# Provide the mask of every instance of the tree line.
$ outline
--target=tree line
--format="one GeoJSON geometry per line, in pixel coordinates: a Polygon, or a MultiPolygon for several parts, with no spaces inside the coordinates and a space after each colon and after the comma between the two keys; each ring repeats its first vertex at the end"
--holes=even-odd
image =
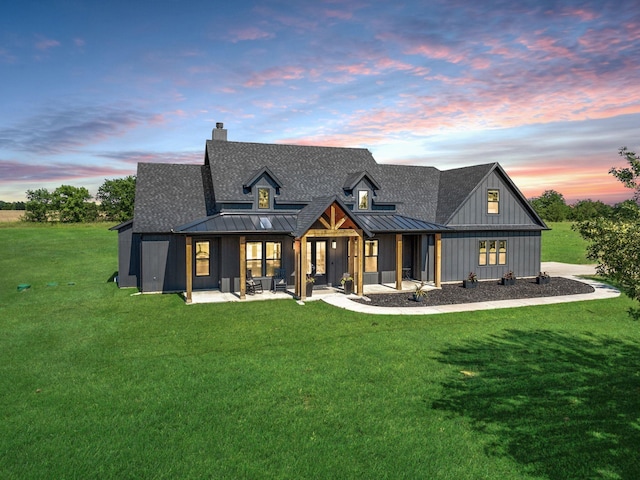
{"type": "Polygon", "coordinates": [[[0,210],[18,210],[22,211],[25,210],[25,202],[20,201],[14,202],[8,202],[0,200],[0,210]]]}
{"type": "Polygon", "coordinates": [[[136,176],[128,176],[120,179],[107,179],[99,188],[95,198],[99,203],[93,202],[93,198],[85,187],[77,187],[64,184],[52,191],[45,188],[26,191],[27,201],[24,205],[24,220],[30,222],[61,222],[66,223],[93,222],[101,220],[122,222],[133,218],[136,176]]]}
{"type": "Polygon", "coordinates": [[[598,200],[594,201],[590,199],[584,200],[580,200],[570,205],[567,204],[563,195],[555,190],[546,190],[541,196],[529,199],[529,203],[543,220],[550,222],[560,222],[567,221],[580,222],[600,218],[617,218],[622,219],[635,217],[638,204],[633,200],[626,200],[612,206],[604,203],[598,200]]]}

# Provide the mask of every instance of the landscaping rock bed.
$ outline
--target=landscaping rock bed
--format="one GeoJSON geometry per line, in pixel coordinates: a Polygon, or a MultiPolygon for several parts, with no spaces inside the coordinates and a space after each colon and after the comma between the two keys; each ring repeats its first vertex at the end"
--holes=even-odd
{"type": "Polygon", "coordinates": [[[538,285],[535,278],[529,278],[517,279],[515,285],[509,286],[503,286],[497,281],[481,281],[476,288],[468,289],[463,288],[462,283],[442,285],[442,289],[430,290],[422,302],[417,302],[413,300],[412,292],[366,295],[371,300],[352,299],[354,301],[368,305],[387,307],[413,307],[458,304],[527,298],[560,296],[565,295],[587,294],[594,292],[594,288],[587,284],[577,281],[560,277],[554,277],[548,285],[538,285]]]}

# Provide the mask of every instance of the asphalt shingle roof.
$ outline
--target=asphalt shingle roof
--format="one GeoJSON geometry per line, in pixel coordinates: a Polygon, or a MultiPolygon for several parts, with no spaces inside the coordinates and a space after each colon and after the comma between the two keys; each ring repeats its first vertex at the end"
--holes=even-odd
{"type": "Polygon", "coordinates": [[[323,204],[335,200],[368,231],[434,231],[442,228],[485,177],[500,166],[494,163],[441,171],[434,167],[378,164],[367,149],[234,142],[209,140],[206,144],[205,165],[154,164],[142,163],[138,166],[134,220],[134,233],[166,232],[184,227],[224,232],[239,231],[245,227],[236,227],[234,222],[244,220],[247,232],[256,227],[256,218],[263,216],[247,212],[244,217],[227,217],[220,214],[220,204],[253,202],[254,194],[246,189],[247,183],[256,182],[262,173],[271,176],[280,186],[277,204],[301,204],[307,206],[298,212],[284,211],[278,214],[283,220],[283,231],[293,226],[293,220],[281,216],[287,214],[296,216],[295,228],[290,231],[298,234],[301,228],[309,228],[327,206],[323,204]],[[395,204],[394,212],[371,212],[351,213],[347,206],[353,204],[355,198],[347,192],[366,176],[371,179],[376,187],[372,201],[373,205],[395,204]]]}
{"type": "Polygon", "coordinates": [[[282,189],[277,199],[279,203],[292,202],[310,202],[313,198],[341,193],[345,180],[350,173],[367,170],[375,167],[376,163],[370,152],[366,149],[325,147],[214,141],[207,141],[206,153],[211,169],[214,190],[217,202],[239,202],[254,198],[249,194],[243,192],[243,185],[250,175],[266,166],[282,183],[282,189]]]}
{"type": "Polygon", "coordinates": [[[436,222],[445,224],[485,177],[498,165],[496,163],[487,164],[460,168],[442,171],[440,177],[438,198],[435,219],[436,222]]]}
{"type": "Polygon", "coordinates": [[[137,173],[133,231],[137,233],[155,233],[168,232],[175,227],[208,215],[212,202],[211,194],[206,186],[208,182],[209,170],[208,166],[196,165],[139,163],[137,173]]]}

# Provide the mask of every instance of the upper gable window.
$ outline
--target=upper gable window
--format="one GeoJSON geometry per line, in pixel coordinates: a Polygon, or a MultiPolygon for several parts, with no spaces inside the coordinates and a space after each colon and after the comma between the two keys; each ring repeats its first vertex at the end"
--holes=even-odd
{"type": "Polygon", "coordinates": [[[495,189],[488,189],[487,208],[487,214],[499,214],[499,201],[500,199],[499,190],[495,189]]]}
{"type": "Polygon", "coordinates": [[[368,210],[369,206],[369,192],[366,190],[359,190],[358,193],[358,209],[361,210],[368,210]]]}
{"type": "Polygon", "coordinates": [[[270,207],[270,189],[268,188],[259,188],[258,191],[258,208],[261,209],[269,209],[270,207]]]}

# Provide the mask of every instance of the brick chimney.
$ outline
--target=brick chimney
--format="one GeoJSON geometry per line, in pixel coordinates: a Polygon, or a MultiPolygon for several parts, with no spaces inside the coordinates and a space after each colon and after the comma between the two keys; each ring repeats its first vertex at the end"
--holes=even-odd
{"type": "Polygon", "coordinates": [[[216,123],[216,127],[212,132],[212,140],[217,141],[227,141],[227,131],[228,130],[224,129],[224,126],[222,122],[218,122],[216,123]]]}

